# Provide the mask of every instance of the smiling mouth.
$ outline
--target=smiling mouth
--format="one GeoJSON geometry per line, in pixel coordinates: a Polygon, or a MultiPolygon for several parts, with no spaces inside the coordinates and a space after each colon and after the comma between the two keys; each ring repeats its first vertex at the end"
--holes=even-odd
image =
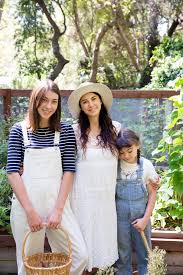
{"type": "Polygon", "coordinates": [[[89,109],[91,110],[87,110],[90,112],[94,112],[98,109],[89,109]]]}
{"type": "Polygon", "coordinates": [[[52,112],[47,111],[43,111],[43,113],[47,115],[52,114],[52,112]]]}

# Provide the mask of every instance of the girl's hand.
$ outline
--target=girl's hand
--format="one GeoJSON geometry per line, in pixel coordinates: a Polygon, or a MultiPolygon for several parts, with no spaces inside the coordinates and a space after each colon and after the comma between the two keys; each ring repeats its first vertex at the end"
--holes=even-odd
{"type": "Polygon", "coordinates": [[[36,232],[42,229],[44,224],[43,225],[43,220],[39,215],[33,207],[29,212],[26,213],[27,217],[27,219],[30,229],[32,232],[36,232]]]}
{"type": "Polygon", "coordinates": [[[46,224],[47,222],[47,227],[51,229],[58,229],[60,226],[61,222],[62,212],[61,212],[56,209],[53,210],[53,211],[47,219],[46,224]]]}
{"type": "Polygon", "coordinates": [[[149,179],[148,183],[151,185],[154,190],[157,190],[159,188],[161,179],[160,178],[159,176],[156,180],[150,179],[149,179]]]}
{"type": "Polygon", "coordinates": [[[136,219],[136,220],[132,222],[132,224],[134,227],[139,232],[144,231],[145,227],[146,228],[148,221],[147,221],[143,218],[139,218],[141,219],[136,219]]]}

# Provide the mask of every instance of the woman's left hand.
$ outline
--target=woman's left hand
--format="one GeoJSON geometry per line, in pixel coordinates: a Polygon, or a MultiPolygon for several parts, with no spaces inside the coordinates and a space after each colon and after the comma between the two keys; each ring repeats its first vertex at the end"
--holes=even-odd
{"type": "Polygon", "coordinates": [[[55,208],[47,219],[46,222],[48,228],[51,229],[58,229],[60,226],[61,222],[62,212],[61,212],[56,209],[55,208]]]}

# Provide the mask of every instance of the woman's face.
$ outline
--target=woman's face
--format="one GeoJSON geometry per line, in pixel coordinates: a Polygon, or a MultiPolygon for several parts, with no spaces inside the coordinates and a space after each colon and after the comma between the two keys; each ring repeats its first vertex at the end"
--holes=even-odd
{"type": "Polygon", "coordinates": [[[101,108],[102,103],[100,98],[99,97],[99,96],[92,92],[88,92],[88,93],[82,96],[80,100],[80,105],[81,109],[88,117],[92,117],[99,116],[101,108]]]}
{"type": "Polygon", "coordinates": [[[58,100],[59,100],[58,96],[55,92],[49,91],[47,91],[44,95],[41,101],[40,105],[37,110],[38,110],[39,115],[41,119],[41,122],[48,122],[51,116],[54,114],[57,109],[58,105],[58,100]]]}

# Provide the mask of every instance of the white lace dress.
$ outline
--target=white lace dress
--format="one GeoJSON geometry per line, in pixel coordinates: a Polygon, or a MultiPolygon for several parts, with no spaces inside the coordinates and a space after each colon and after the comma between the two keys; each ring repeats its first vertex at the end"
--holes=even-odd
{"type": "MultiPolygon", "coordinates": [[[[85,240],[88,251],[88,265],[86,268],[89,272],[94,267],[104,267],[112,265],[118,258],[117,241],[117,222],[115,202],[115,192],[117,172],[117,158],[112,154],[110,150],[105,150],[97,146],[97,141],[95,138],[90,139],[88,143],[86,152],[84,156],[79,141],[80,131],[77,124],[73,127],[76,135],[77,145],[77,164],[75,180],[73,185],[73,189],[71,193],[71,206],[78,221],[85,240]]],[[[121,125],[117,122],[113,122],[116,128],[116,131],[119,132],[121,125]]]]}

